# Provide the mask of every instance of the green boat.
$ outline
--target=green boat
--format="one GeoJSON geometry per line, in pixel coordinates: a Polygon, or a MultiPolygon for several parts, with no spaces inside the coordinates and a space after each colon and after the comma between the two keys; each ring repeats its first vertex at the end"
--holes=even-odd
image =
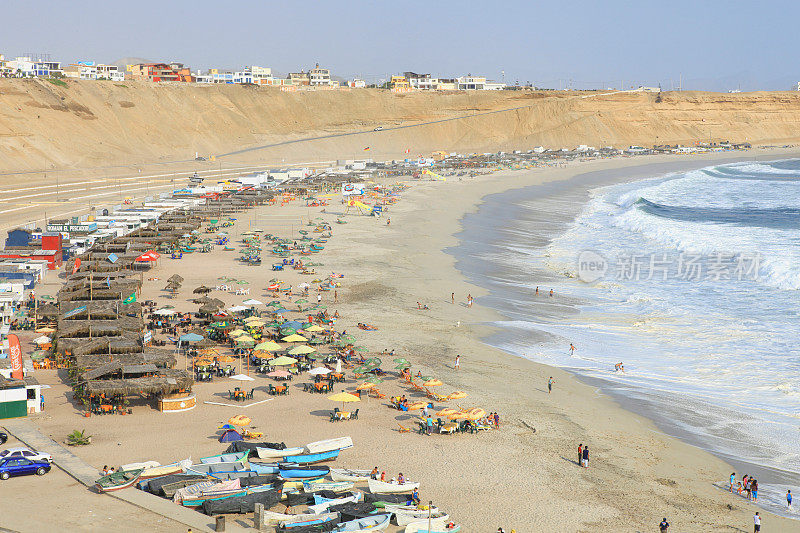
{"type": "Polygon", "coordinates": [[[144,470],[143,468],[133,470],[116,472],[102,477],[96,481],[95,485],[98,490],[102,492],[110,492],[119,490],[133,486],[138,480],[144,470]]]}

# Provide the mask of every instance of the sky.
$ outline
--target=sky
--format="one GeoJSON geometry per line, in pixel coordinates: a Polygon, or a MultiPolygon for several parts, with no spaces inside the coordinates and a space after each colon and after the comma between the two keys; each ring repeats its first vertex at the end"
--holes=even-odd
{"type": "Polygon", "coordinates": [[[4,0],[0,5],[3,24],[0,33],[0,53],[12,58],[25,53],[48,54],[64,63],[87,59],[107,63],[129,57],[182,62],[194,69],[214,67],[236,69],[249,65],[267,66],[283,74],[313,67],[316,62],[341,78],[361,77],[372,83],[404,71],[430,73],[436,77],[453,77],[470,73],[509,83],[531,83],[540,87],[600,88],[643,85],[702,90],[793,90],[800,79],[798,66],[800,2],[777,0],[748,1],[676,0],[668,2],[608,0],[493,1],[403,0],[274,1],[144,0],[125,2],[114,0],[32,0],[24,2],[4,0]]]}

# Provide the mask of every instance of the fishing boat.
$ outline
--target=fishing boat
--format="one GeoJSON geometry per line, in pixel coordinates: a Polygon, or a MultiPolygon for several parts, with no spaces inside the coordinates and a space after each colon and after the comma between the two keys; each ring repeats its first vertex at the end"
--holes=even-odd
{"type": "Polygon", "coordinates": [[[314,484],[304,483],[304,490],[307,492],[325,490],[336,492],[341,492],[349,490],[354,487],[354,483],[345,481],[341,482],[328,482],[322,481],[314,484]]]}
{"type": "Polygon", "coordinates": [[[339,454],[339,449],[329,451],[316,453],[283,456],[285,461],[300,464],[312,464],[336,459],[339,454]]]}
{"type": "Polygon", "coordinates": [[[336,469],[335,469],[331,467],[330,474],[333,481],[341,481],[364,482],[370,478],[371,471],[367,470],[336,469]]]}
{"type": "Polygon", "coordinates": [[[364,532],[383,531],[389,526],[391,515],[389,514],[379,514],[365,517],[343,523],[334,528],[331,532],[349,532],[347,533],[364,532]]]}
{"type": "Polygon", "coordinates": [[[298,492],[301,490],[305,490],[305,484],[315,484],[320,482],[324,482],[324,476],[319,476],[319,477],[308,479],[302,479],[287,481],[284,480],[284,491],[288,492],[291,491],[298,492]]]}
{"type": "Polygon", "coordinates": [[[202,505],[204,502],[217,500],[235,496],[242,496],[247,494],[247,490],[241,488],[239,480],[233,480],[224,482],[210,481],[202,482],[177,490],[172,500],[186,507],[196,507],[202,505]]]}
{"type": "Polygon", "coordinates": [[[199,459],[201,464],[233,463],[240,462],[246,462],[249,456],[250,450],[246,450],[241,452],[227,453],[207,457],[199,459]]]}
{"type": "Polygon", "coordinates": [[[150,467],[146,467],[144,471],[140,476],[140,480],[153,478],[182,473],[188,467],[192,464],[191,458],[187,458],[187,459],[164,465],[150,467]]]}
{"type": "Polygon", "coordinates": [[[321,466],[302,466],[290,463],[282,463],[278,465],[280,477],[287,480],[298,480],[311,479],[326,476],[330,471],[329,467],[321,466]]]}
{"type": "Polygon", "coordinates": [[[172,499],[178,490],[201,482],[204,478],[197,477],[191,479],[181,480],[161,486],[159,495],[161,495],[166,498],[172,499]]]}
{"type": "Polygon", "coordinates": [[[392,493],[392,494],[409,492],[419,488],[420,484],[419,482],[406,482],[402,484],[385,482],[378,480],[368,479],[368,485],[370,492],[375,493],[392,493]]]}
{"type": "Polygon", "coordinates": [[[361,497],[361,493],[356,493],[351,496],[334,499],[328,499],[315,495],[314,498],[315,504],[308,506],[308,511],[309,511],[315,514],[319,514],[327,512],[331,506],[339,505],[349,503],[356,503],[360,501],[361,497]]]}
{"type": "Polygon", "coordinates": [[[330,513],[318,515],[292,515],[268,511],[264,511],[264,519],[265,525],[270,525],[277,526],[283,523],[287,524],[299,521],[310,520],[310,519],[317,520],[321,519],[330,521],[331,518],[338,519],[338,513],[330,513]]]}
{"type": "Polygon", "coordinates": [[[299,447],[279,449],[256,447],[256,451],[259,459],[281,459],[287,456],[303,454],[306,449],[303,447],[299,447]]]}
{"type": "Polygon", "coordinates": [[[192,465],[186,469],[186,473],[195,474],[201,474],[219,477],[220,474],[252,471],[250,467],[241,462],[233,462],[231,463],[226,463],[196,464],[192,465]]]}
{"type": "Polygon", "coordinates": [[[345,449],[353,447],[353,443],[351,437],[347,436],[348,437],[342,437],[312,442],[307,444],[305,447],[308,453],[320,453],[328,451],[345,449]]]}
{"type": "Polygon", "coordinates": [[[281,525],[282,530],[291,531],[295,528],[299,528],[309,526],[315,526],[324,524],[337,523],[339,519],[339,513],[327,513],[320,515],[296,515],[297,520],[287,521],[281,522],[280,527],[281,525]]]}
{"type": "Polygon", "coordinates": [[[222,491],[207,493],[203,493],[195,497],[189,498],[182,500],[181,504],[186,507],[197,507],[202,506],[205,502],[217,501],[225,499],[247,495],[247,490],[239,489],[240,490],[222,491]]]}
{"type": "Polygon", "coordinates": [[[438,521],[444,524],[446,524],[450,516],[444,513],[425,510],[415,510],[396,510],[393,512],[398,526],[406,526],[414,522],[425,521],[429,518],[429,513],[432,521],[438,521]]]}
{"type": "Polygon", "coordinates": [[[447,528],[447,522],[443,520],[432,519],[429,528],[429,524],[428,519],[414,522],[407,525],[403,533],[456,533],[460,531],[461,527],[459,524],[451,528],[447,528]]]}
{"type": "Polygon", "coordinates": [[[138,480],[141,474],[145,470],[142,468],[131,470],[126,471],[122,470],[102,477],[97,480],[95,484],[96,488],[102,492],[111,492],[127,488],[133,486],[138,480]]]}

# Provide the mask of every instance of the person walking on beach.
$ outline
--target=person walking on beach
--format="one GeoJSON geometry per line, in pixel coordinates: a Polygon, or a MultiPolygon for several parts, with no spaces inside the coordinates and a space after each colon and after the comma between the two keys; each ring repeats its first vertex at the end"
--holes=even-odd
{"type": "Polygon", "coordinates": [[[551,393],[552,391],[552,386],[554,383],[552,376],[550,376],[548,382],[548,393],[551,393]]]}
{"type": "Polygon", "coordinates": [[[468,294],[467,299],[467,304],[470,309],[472,307],[473,299],[471,295],[472,294],[468,294]]]}
{"type": "Polygon", "coordinates": [[[553,289],[550,289],[550,291],[549,296],[552,297],[554,296],[554,292],[553,289]]]}
{"type": "Polygon", "coordinates": [[[791,490],[787,490],[786,498],[787,502],[787,508],[790,512],[792,509],[792,497],[791,490]]]}
{"type": "Polygon", "coordinates": [[[374,480],[377,480],[378,474],[379,471],[377,465],[372,471],[370,474],[370,478],[374,480]]]}
{"type": "Polygon", "coordinates": [[[317,297],[317,303],[320,304],[321,304],[322,300],[322,298],[321,294],[318,294],[317,297]]]}
{"type": "Polygon", "coordinates": [[[454,304],[454,292],[452,292],[451,295],[451,304],[454,304]]]}
{"type": "Polygon", "coordinates": [[[667,522],[667,520],[665,516],[662,521],[659,525],[659,531],[662,533],[666,533],[671,525],[667,522]]]}
{"type": "Polygon", "coordinates": [[[573,343],[570,343],[569,347],[570,355],[573,356],[574,356],[574,352],[576,348],[575,347],[573,343]]]}
{"type": "Polygon", "coordinates": [[[456,358],[455,359],[455,364],[454,366],[455,370],[459,370],[460,368],[460,354],[457,354],[456,358]]]}
{"type": "Polygon", "coordinates": [[[730,492],[732,493],[734,492],[734,488],[736,481],[735,476],[735,472],[733,472],[730,476],[730,492]]]}
{"type": "Polygon", "coordinates": [[[584,447],[582,454],[582,458],[583,466],[584,468],[588,468],[589,464],[589,454],[588,445],[584,447]]]}
{"type": "Polygon", "coordinates": [[[535,295],[538,296],[539,294],[539,287],[537,286],[535,290],[535,295]]]}
{"type": "Polygon", "coordinates": [[[583,450],[583,446],[581,442],[578,447],[578,459],[577,464],[580,466],[582,466],[583,455],[582,454],[583,450]]]}
{"type": "Polygon", "coordinates": [[[751,479],[750,485],[751,489],[752,501],[757,501],[758,491],[758,483],[756,479],[751,479]]]}
{"type": "Polygon", "coordinates": [[[499,429],[499,422],[500,418],[499,413],[495,412],[493,417],[496,430],[497,429],[499,429]]]}
{"type": "Polygon", "coordinates": [[[759,533],[761,529],[761,519],[759,513],[760,512],[756,512],[753,518],[754,518],[754,533],[759,533]]]}
{"type": "Polygon", "coordinates": [[[335,290],[334,293],[334,303],[338,303],[338,291],[335,290]]]}

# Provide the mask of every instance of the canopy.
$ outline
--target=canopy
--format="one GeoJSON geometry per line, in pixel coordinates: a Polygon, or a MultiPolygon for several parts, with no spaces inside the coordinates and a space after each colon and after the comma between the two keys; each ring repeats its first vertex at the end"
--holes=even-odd
{"type": "Polygon", "coordinates": [[[233,337],[237,337],[246,334],[245,330],[237,329],[232,331],[229,334],[229,336],[233,337]]]}
{"type": "Polygon", "coordinates": [[[322,375],[330,373],[331,371],[330,369],[323,367],[318,367],[313,369],[308,372],[309,375],[322,375]]]}
{"type": "Polygon", "coordinates": [[[290,373],[288,371],[282,370],[275,370],[266,374],[268,377],[279,378],[284,378],[289,377],[290,373]]]}
{"type": "Polygon", "coordinates": [[[242,374],[237,374],[229,377],[232,379],[242,381],[254,381],[255,379],[249,376],[242,374]]]}
{"type": "Polygon", "coordinates": [[[281,356],[271,361],[272,366],[286,366],[295,364],[298,360],[291,357],[281,356]]]}
{"type": "Polygon", "coordinates": [[[300,345],[288,351],[289,355],[303,355],[312,353],[317,351],[315,349],[305,345],[300,345]]]}
{"type": "Polygon", "coordinates": [[[204,337],[200,335],[193,333],[189,333],[182,335],[179,337],[179,341],[184,342],[197,342],[203,339],[204,337]]]}
{"type": "Polygon", "coordinates": [[[246,310],[248,309],[248,307],[240,305],[234,305],[236,306],[229,307],[227,310],[234,313],[246,310]]]}
{"type": "Polygon", "coordinates": [[[314,324],[309,327],[305,328],[304,331],[311,332],[321,332],[325,330],[319,326],[315,324],[314,324]]]}
{"type": "Polygon", "coordinates": [[[255,350],[270,351],[279,351],[283,349],[281,346],[273,341],[266,341],[262,342],[255,346],[255,350]]]}
{"type": "Polygon", "coordinates": [[[285,342],[306,342],[307,340],[306,338],[300,335],[295,333],[295,334],[290,335],[283,338],[281,340],[285,342]]]}
{"type": "Polygon", "coordinates": [[[163,316],[167,316],[172,315],[176,313],[177,312],[171,309],[162,308],[154,312],[155,315],[163,316]]]}
{"type": "Polygon", "coordinates": [[[264,305],[264,303],[256,299],[249,299],[242,302],[245,305],[253,306],[258,305],[264,305]]]}

